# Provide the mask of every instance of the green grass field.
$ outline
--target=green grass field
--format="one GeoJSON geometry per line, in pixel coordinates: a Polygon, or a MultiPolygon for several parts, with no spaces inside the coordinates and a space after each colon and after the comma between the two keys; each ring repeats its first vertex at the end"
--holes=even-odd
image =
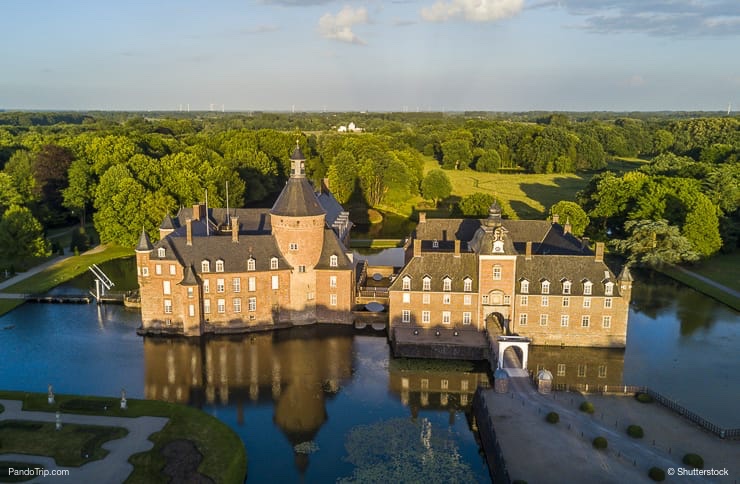
{"type": "Polygon", "coordinates": [[[707,277],[736,291],[740,291],[740,252],[717,255],[694,266],[687,268],[705,277],[707,277]]]}

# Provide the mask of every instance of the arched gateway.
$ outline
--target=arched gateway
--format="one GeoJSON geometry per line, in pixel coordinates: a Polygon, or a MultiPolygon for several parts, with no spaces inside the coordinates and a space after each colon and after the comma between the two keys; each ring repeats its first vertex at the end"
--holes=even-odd
{"type": "Polygon", "coordinates": [[[522,369],[526,370],[528,361],[528,347],[531,341],[529,338],[517,336],[499,336],[497,339],[497,352],[498,360],[497,362],[498,368],[504,368],[504,353],[508,347],[512,347],[519,348],[522,354],[522,369]]]}

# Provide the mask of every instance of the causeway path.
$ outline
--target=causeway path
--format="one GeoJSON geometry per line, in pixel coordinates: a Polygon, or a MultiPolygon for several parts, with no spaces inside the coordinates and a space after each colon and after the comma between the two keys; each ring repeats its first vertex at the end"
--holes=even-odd
{"type": "MultiPolygon", "coordinates": [[[[133,466],[128,462],[129,456],[152,449],[153,444],[148,438],[151,434],[161,430],[170,419],[162,417],[138,417],[134,418],[81,415],[62,413],[62,424],[73,424],[121,427],[128,430],[128,434],[123,438],[109,441],[101,446],[110,452],[105,458],[85,464],[79,467],[67,467],[57,466],[54,458],[21,454],[0,454],[0,460],[27,462],[44,466],[46,470],[59,469],[69,470],[69,476],[51,476],[33,479],[33,483],[107,483],[124,482],[133,470],[133,466]]],[[[5,409],[0,415],[0,420],[19,420],[49,422],[55,422],[56,414],[51,412],[27,411],[22,410],[22,402],[17,400],[0,400],[5,409]]]]}

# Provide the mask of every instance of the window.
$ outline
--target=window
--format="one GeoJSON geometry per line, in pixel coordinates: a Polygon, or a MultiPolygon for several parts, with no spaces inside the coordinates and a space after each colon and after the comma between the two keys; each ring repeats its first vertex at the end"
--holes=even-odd
{"type": "Polygon", "coordinates": [[[240,278],[233,278],[232,282],[233,288],[233,292],[237,293],[240,292],[241,288],[240,278]]]}
{"type": "Polygon", "coordinates": [[[546,314],[541,314],[540,317],[540,326],[546,326],[548,322],[548,315],[546,314]]]}
{"type": "Polygon", "coordinates": [[[425,390],[429,388],[429,380],[426,378],[422,379],[421,380],[421,389],[425,390]]]}
{"type": "Polygon", "coordinates": [[[462,321],[464,325],[470,325],[472,321],[472,313],[470,312],[463,312],[463,319],[462,321]]]}
{"type": "Polygon", "coordinates": [[[605,328],[610,328],[611,326],[611,316],[603,316],[602,321],[602,327],[605,328]]]}
{"type": "Polygon", "coordinates": [[[563,284],[563,294],[571,294],[571,282],[569,281],[564,281],[563,284]]]}
{"type": "Polygon", "coordinates": [[[511,303],[511,296],[507,295],[504,295],[503,300],[504,305],[510,305],[511,303]]]}
{"type": "Polygon", "coordinates": [[[307,292],[307,300],[314,300],[315,298],[315,293],[311,291],[309,292],[307,292]]]}
{"type": "Polygon", "coordinates": [[[402,302],[405,304],[409,304],[410,302],[410,293],[406,292],[407,293],[402,293],[402,302]]]}
{"type": "Polygon", "coordinates": [[[337,304],[337,294],[330,294],[330,305],[332,306],[336,306],[337,304]]]}
{"type": "Polygon", "coordinates": [[[409,291],[411,288],[411,278],[407,276],[405,276],[402,281],[402,290],[407,291],[409,291]]]}
{"type": "Polygon", "coordinates": [[[463,379],[465,380],[462,380],[460,385],[462,393],[463,392],[467,392],[469,389],[469,382],[467,379],[463,379]]]}
{"type": "Polygon", "coordinates": [[[541,293],[544,294],[549,294],[550,288],[550,282],[548,281],[542,281],[541,286],[541,293]]]}
{"type": "Polygon", "coordinates": [[[248,291],[251,292],[255,292],[256,290],[256,278],[254,277],[249,277],[248,280],[248,291]]]}
{"type": "Polygon", "coordinates": [[[405,323],[409,323],[411,319],[411,314],[410,310],[403,310],[402,313],[402,322],[405,323]]]}
{"type": "Polygon", "coordinates": [[[250,297],[248,300],[248,311],[251,312],[255,312],[256,310],[257,302],[256,297],[250,297]]]}
{"type": "Polygon", "coordinates": [[[582,378],[585,377],[586,377],[586,365],[578,365],[577,374],[577,376],[582,378]]]}
{"type": "Polygon", "coordinates": [[[426,323],[426,324],[430,323],[430,311],[423,311],[422,314],[422,323],[426,323]]]}
{"type": "Polygon", "coordinates": [[[604,299],[604,308],[611,308],[612,306],[612,298],[608,297],[604,299]]]}
{"type": "Polygon", "coordinates": [[[431,278],[427,277],[426,276],[423,280],[423,290],[426,291],[430,291],[431,289],[431,278]]]}
{"type": "Polygon", "coordinates": [[[441,389],[443,390],[447,390],[449,387],[449,381],[446,379],[442,379],[440,383],[441,383],[441,389]]]}
{"type": "Polygon", "coordinates": [[[203,291],[206,295],[207,294],[210,292],[210,285],[209,280],[205,279],[204,281],[203,279],[203,291]]]}
{"type": "Polygon", "coordinates": [[[589,297],[584,297],[583,300],[583,307],[586,308],[590,308],[591,306],[591,298],[589,297]]]}
{"type": "Polygon", "coordinates": [[[451,304],[451,295],[449,294],[444,294],[443,297],[443,304],[447,305],[451,304]]]}
{"type": "Polygon", "coordinates": [[[276,257],[272,257],[270,263],[270,269],[278,269],[278,258],[276,257]]]}
{"type": "Polygon", "coordinates": [[[568,298],[567,296],[562,298],[562,306],[565,307],[569,307],[569,296],[568,298]]]}
{"type": "Polygon", "coordinates": [[[557,376],[566,376],[566,365],[564,364],[561,363],[557,364],[557,376]]]}
{"type": "Polygon", "coordinates": [[[306,266],[304,265],[299,265],[298,268],[298,272],[301,273],[305,273],[306,271],[306,266]]]}
{"type": "Polygon", "coordinates": [[[541,297],[541,304],[544,308],[545,307],[549,305],[549,296],[544,295],[542,296],[541,297]]]}
{"type": "Polygon", "coordinates": [[[218,293],[223,293],[225,290],[225,286],[224,279],[217,279],[217,288],[216,288],[218,293]]]}
{"type": "Polygon", "coordinates": [[[523,306],[527,306],[528,304],[528,297],[527,295],[524,295],[520,296],[520,305],[523,306]]]}
{"type": "Polygon", "coordinates": [[[247,261],[247,271],[255,271],[256,267],[256,261],[254,258],[250,257],[247,261]]]}
{"type": "Polygon", "coordinates": [[[443,291],[451,291],[451,279],[446,277],[446,278],[443,279],[443,291]]]}
{"type": "Polygon", "coordinates": [[[201,271],[202,273],[206,273],[210,272],[210,262],[207,260],[203,260],[201,263],[201,271]]]}
{"type": "Polygon", "coordinates": [[[242,308],[241,303],[241,299],[239,298],[235,298],[233,301],[233,311],[236,313],[240,313],[242,308]]]}
{"type": "Polygon", "coordinates": [[[521,293],[527,294],[529,290],[529,281],[525,280],[522,280],[520,284],[521,284],[521,293]]]}
{"type": "Polygon", "coordinates": [[[216,267],[215,265],[216,271],[217,272],[224,272],[224,261],[219,259],[219,260],[216,261],[216,267]]]}
{"type": "Polygon", "coordinates": [[[171,282],[169,281],[163,281],[163,294],[167,295],[171,294],[171,282]]]}
{"type": "Polygon", "coordinates": [[[605,285],[605,295],[609,296],[613,295],[614,283],[610,282],[607,282],[605,285]]]}
{"type": "Polygon", "coordinates": [[[338,257],[335,255],[331,255],[330,258],[330,266],[333,267],[337,267],[338,265],[338,257]]]}
{"type": "Polygon", "coordinates": [[[502,267],[499,265],[494,265],[493,268],[493,280],[501,280],[502,276],[502,267]]]}
{"type": "Polygon", "coordinates": [[[337,277],[335,276],[330,276],[329,280],[329,284],[330,288],[336,288],[337,286],[337,277]]]}
{"type": "Polygon", "coordinates": [[[430,304],[430,295],[428,294],[423,294],[422,299],[423,297],[423,304],[430,304]]]}
{"type": "Polygon", "coordinates": [[[601,378],[606,378],[607,376],[607,366],[605,365],[599,365],[598,368],[598,377],[601,378]]]}
{"type": "Polygon", "coordinates": [[[298,244],[296,243],[290,243],[289,246],[289,250],[293,251],[297,251],[298,249],[298,244]]]}
{"type": "Polygon", "coordinates": [[[443,311],[442,314],[442,323],[445,324],[449,325],[450,324],[451,316],[450,318],[451,314],[450,311],[443,311]]]}
{"type": "Polygon", "coordinates": [[[463,304],[468,306],[472,304],[472,296],[467,294],[465,296],[464,294],[463,304]]]}
{"type": "Polygon", "coordinates": [[[584,315],[583,314],[581,323],[582,327],[589,327],[590,321],[590,316],[588,315],[584,315]]]}
{"type": "Polygon", "coordinates": [[[223,299],[218,299],[217,302],[217,312],[221,314],[225,313],[225,300],[223,299]]]}
{"type": "Polygon", "coordinates": [[[189,298],[193,298],[194,296],[194,291],[193,287],[188,287],[187,290],[187,297],[189,298]]]}
{"type": "Polygon", "coordinates": [[[483,295],[482,298],[482,304],[487,305],[489,300],[489,299],[488,295],[483,295]]]}
{"type": "Polygon", "coordinates": [[[169,271],[170,275],[176,276],[175,275],[177,274],[176,267],[174,264],[171,264],[169,267],[169,271]]]}
{"type": "Polygon", "coordinates": [[[437,248],[439,248],[439,243],[437,239],[434,239],[432,243],[432,247],[436,249],[437,248]]]}
{"type": "Polygon", "coordinates": [[[520,326],[524,326],[527,325],[527,314],[524,313],[519,315],[519,324],[520,326]]]}
{"type": "Polygon", "coordinates": [[[561,315],[560,322],[560,326],[563,327],[568,327],[569,325],[569,315],[565,314],[566,315],[561,315]]]}
{"type": "Polygon", "coordinates": [[[190,317],[194,317],[195,315],[195,307],[193,304],[189,304],[188,312],[190,317]]]}
{"type": "Polygon", "coordinates": [[[471,292],[472,290],[472,279],[468,278],[465,278],[464,281],[464,286],[463,288],[464,292],[471,292]]]}
{"type": "Polygon", "coordinates": [[[166,252],[165,248],[158,248],[158,257],[162,258],[165,257],[166,252]]]}
{"type": "Polygon", "coordinates": [[[210,314],[211,312],[211,303],[210,299],[204,299],[203,302],[203,308],[204,314],[210,314]]]}
{"type": "Polygon", "coordinates": [[[583,290],[584,295],[591,295],[592,293],[592,283],[589,281],[585,281],[584,284],[584,292],[583,290]]]}
{"type": "Polygon", "coordinates": [[[273,275],[272,278],[272,284],[271,286],[273,290],[275,290],[279,289],[279,276],[275,275],[273,275]]]}
{"type": "Polygon", "coordinates": [[[164,310],[165,314],[172,314],[173,310],[172,305],[172,301],[169,299],[165,299],[164,302],[164,310]]]}
{"type": "Polygon", "coordinates": [[[155,274],[157,275],[161,275],[162,273],[162,268],[161,264],[155,264],[155,274]]]}
{"type": "Polygon", "coordinates": [[[147,277],[149,274],[149,272],[148,267],[145,266],[141,268],[142,275],[143,277],[147,277]]]}

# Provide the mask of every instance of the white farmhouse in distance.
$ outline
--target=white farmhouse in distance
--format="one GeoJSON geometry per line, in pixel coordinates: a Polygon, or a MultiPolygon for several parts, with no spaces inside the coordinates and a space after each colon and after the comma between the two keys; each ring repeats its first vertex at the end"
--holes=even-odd
{"type": "Polygon", "coordinates": [[[364,131],[364,129],[355,125],[354,122],[351,122],[346,126],[343,125],[339,127],[337,131],[340,132],[360,132],[364,131]]]}

